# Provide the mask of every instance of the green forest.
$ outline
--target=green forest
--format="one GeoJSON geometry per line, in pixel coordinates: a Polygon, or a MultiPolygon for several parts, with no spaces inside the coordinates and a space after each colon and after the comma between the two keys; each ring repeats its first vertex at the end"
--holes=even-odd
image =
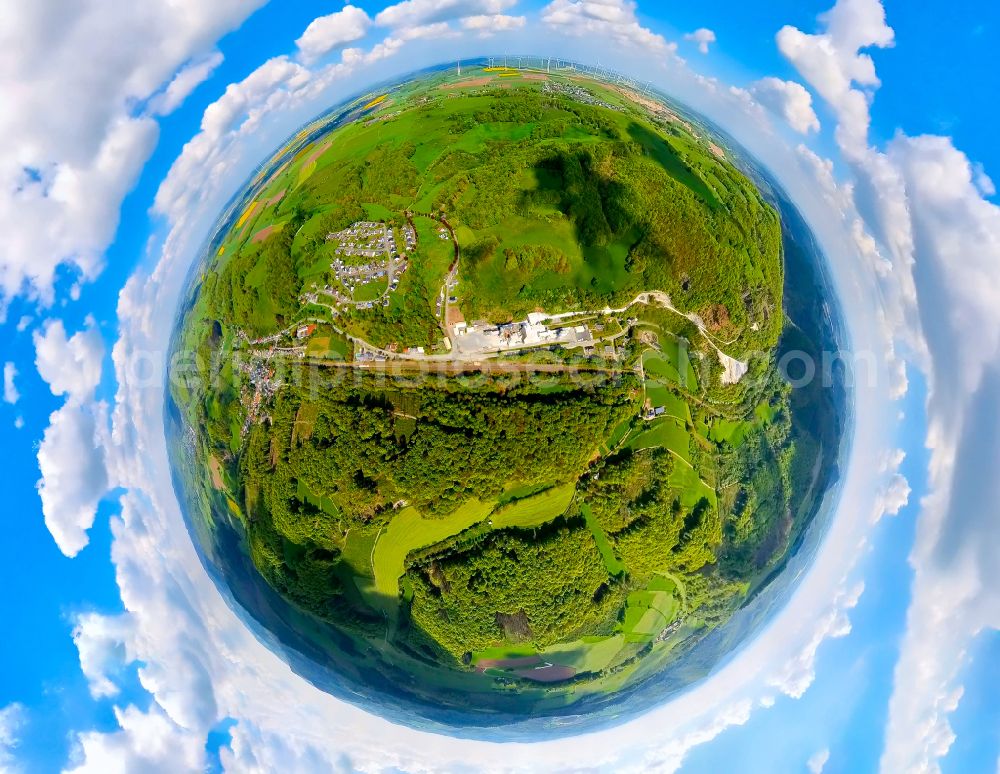
{"type": "MultiPolygon", "coordinates": [[[[793,421],[793,398],[776,373],[774,353],[785,330],[781,228],[777,213],[748,179],[682,121],[669,122],[599,85],[587,86],[607,103],[589,105],[538,81],[450,90],[433,85],[411,89],[281,152],[232,211],[197,277],[181,325],[171,396],[181,410],[202,475],[198,485],[212,517],[240,529],[252,564],[274,590],[313,620],[333,627],[369,657],[444,669],[497,687],[591,681],[594,692],[622,684],[646,659],[665,664],[726,620],[786,555],[809,508],[795,494],[810,489],[823,440],[793,421]],[[462,258],[448,292],[464,320],[513,321],[539,310],[576,313],[610,337],[615,358],[546,348],[546,363],[558,365],[543,378],[513,380],[474,365],[456,375],[394,372],[351,361],[359,348],[392,353],[420,346],[443,358],[440,295],[453,247],[436,232],[447,222],[462,258]],[[378,303],[335,311],[322,292],[334,282],[332,235],[371,217],[397,231],[412,223],[419,238],[395,290],[378,303]],[[714,341],[748,362],[748,377],[738,384],[723,384],[714,341]],[[650,305],[618,316],[586,311],[627,305],[645,290],[666,293],[676,310],[650,305]]],[[[531,364],[537,352],[504,358],[505,364],[531,364]]]]}

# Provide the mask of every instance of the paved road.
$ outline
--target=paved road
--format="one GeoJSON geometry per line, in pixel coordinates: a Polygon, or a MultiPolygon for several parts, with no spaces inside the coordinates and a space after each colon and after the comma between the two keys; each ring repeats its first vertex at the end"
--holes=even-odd
{"type": "MultiPolygon", "coordinates": [[[[658,305],[691,321],[714,350],[724,368],[723,382],[728,383],[738,382],[747,371],[747,364],[735,359],[723,352],[698,315],[682,312],[675,307],[667,293],[653,290],[639,293],[629,304],[617,309],[608,307],[602,310],[581,310],[550,315],[543,319],[550,322],[592,314],[621,314],[637,304],[658,305]]],[[[335,325],[334,329],[357,346],[385,357],[392,362],[418,362],[424,364],[441,364],[440,370],[450,370],[458,362],[475,363],[498,355],[490,352],[461,353],[457,351],[436,355],[391,352],[374,346],[359,337],[351,336],[335,325]]],[[[443,224],[450,231],[456,255],[447,279],[451,279],[457,271],[460,258],[460,249],[453,230],[445,218],[429,216],[443,224]]],[[[447,326],[448,290],[446,279],[442,316],[439,323],[447,337],[447,326]]],[[[356,363],[350,367],[366,367],[369,363],[356,363]]],[[[348,367],[341,362],[337,367],[348,367]]],[[[337,310],[328,306],[335,315],[337,310]]],[[[617,368],[609,372],[618,372],[617,368]]],[[[413,216],[408,213],[408,220],[413,216]]]]}

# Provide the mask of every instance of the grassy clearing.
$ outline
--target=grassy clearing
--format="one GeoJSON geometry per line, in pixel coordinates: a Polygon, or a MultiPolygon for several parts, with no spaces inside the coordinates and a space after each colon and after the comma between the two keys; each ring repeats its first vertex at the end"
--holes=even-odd
{"type": "Polygon", "coordinates": [[[593,536],[599,552],[606,569],[611,576],[616,577],[620,576],[628,569],[617,556],[610,542],[588,504],[582,502],[580,509],[588,528],[593,536]]]}
{"type": "Polygon", "coordinates": [[[521,500],[549,489],[555,484],[535,484],[533,485],[517,485],[511,486],[505,490],[498,500],[498,506],[502,506],[507,505],[517,500],[521,500]]]}
{"type": "Polygon", "coordinates": [[[362,284],[355,288],[352,295],[355,302],[368,302],[378,300],[386,291],[386,283],[383,281],[375,281],[362,284]]]}
{"type": "Polygon", "coordinates": [[[388,222],[399,216],[398,213],[394,212],[382,204],[366,202],[361,205],[368,219],[374,221],[388,222]]]}
{"type": "Polygon", "coordinates": [[[414,269],[429,298],[436,298],[446,274],[454,259],[454,247],[451,239],[440,239],[441,225],[435,220],[425,217],[414,217],[418,240],[418,260],[414,261],[414,269]]]}
{"type": "Polygon", "coordinates": [[[763,402],[757,406],[754,413],[757,421],[763,424],[769,424],[774,422],[780,411],[780,407],[774,406],[767,402],[763,402]]]}
{"type": "Polygon", "coordinates": [[[548,662],[574,668],[579,673],[587,672],[598,673],[607,668],[626,642],[623,635],[617,634],[607,637],[588,637],[577,641],[558,644],[545,649],[541,655],[548,662]]]}
{"type": "Polygon", "coordinates": [[[612,430],[607,443],[601,451],[606,455],[614,451],[618,448],[628,435],[632,428],[633,417],[628,417],[627,419],[623,419],[614,430],[612,430]]]}
{"type": "Polygon", "coordinates": [[[651,406],[655,408],[665,406],[671,395],[670,389],[661,382],[656,380],[647,380],[645,384],[645,394],[651,406]]]}
{"type": "Polygon", "coordinates": [[[673,393],[669,393],[662,404],[666,409],[667,415],[672,417],[683,423],[691,423],[691,418],[690,408],[687,402],[680,397],[673,393]]]}
{"type": "Polygon", "coordinates": [[[696,374],[686,347],[682,347],[680,341],[671,337],[666,336],[660,352],[648,351],[643,355],[643,365],[647,374],[654,378],[680,387],[690,391],[696,391],[698,383],[696,374]]]}
{"type": "Polygon", "coordinates": [[[446,517],[437,519],[424,517],[416,508],[408,507],[398,513],[381,535],[375,546],[372,558],[372,567],[377,592],[392,601],[399,597],[399,578],[404,574],[406,557],[412,551],[438,543],[470,527],[486,518],[495,504],[470,500],[446,517]]]}
{"type": "Polygon", "coordinates": [[[308,503],[321,510],[329,515],[336,517],[340,516],[340,510],[330,498],[323,496],[315,496],[301,479],[297,483],[297,487],[296,496],[301,500],[308,503]]]}
{"type": "Polygon", "coordinates": [[[752,421],[742,420],[736,421],[723,418],[719,418],[712,421],[709,427],[707,437],[715,443],[726,443],[734,449],[741,448],[747,436],[754,430],[765,426],[775,421],[780,409],[764,402],[755,407],[752,421]]]}
{"type": "Polygon", "coordinates": [[[580,639],[555,645],[539,650],[531,646],[510,646],[490,648],[475,652],[472,663],[477,666],[486,662],[511,661],[510,668],[515,668],[520,663],[530,660],[534,663],[545,663],[568,667],[579,673],[598,673],[607,668],[625,645],[625,637],[622,633],[609,636],[584,637],[580,639]]]}
{"type": "Polygon", "coordinates": [[[306,346],[306,355],[310,357],[323,357],[329,352],[331,338],[329,335],[323,336],[317,336],[312,337],[308,342],[306,346]]]}
{"type": "Polygon", "coordinates": [[[633,592],[628,596],[620,631],[610,636],[589,636],[539,649],[529,645],[511,645],[488,648],[473,653],[472,665],[482,665],[488,662],[512,662],[500,667],[490,667],[502,675],[505,670],[521,667],[527,662],[552,664],[571,668],[577,673],[599,673],[625,658],[635,656],[637,649],[651,642],[676,618],[681,606],[680,590],[671,578],[657,574],[645,589],[633,592]]]}
{"type": "Polygon", "coordinates": [[[628,443],[628,447],[634,451],[659,447],[667,448],[683,460],[690,464],[690,436],[687,430],[672,417],[664,417],[648,422],[648,428],[637,435],[628,443]]]}
{"type": "Polygon", "coordinates": [[[708,436],[711,441],[718,443],[727,443],[734,448],[739,448],[743,443],[747,434],[753,429],[753,424],[745,421],[734,421],[723,418],[718,418],[711,423],[708,436]]]}
{"type": "Polygon", "coordinates": [[[695,507],[702,498],[707,499],[713,508],[717,508],[717,495],[714,488],[710,486],[699,477],[697,472],[689,465],[681,463],[674,466],[669,479],[670,485],[679,491],[681,503],[684,507],[690,509],[695,507]]]}
{"type": "Polygon", "coordinates": [[[660,382],[655,380],[647,380],[645,387],[646,396],[653,408],[664,407],[666,414],[684,424],[692,423],[690,409],[686,401],[660,382]]]}
{"type": "Polygon", "coordinates": [[[353,353],[353,345],[348,341],[339,336],[332,336],[330,340],[327,356],[331,356],[340,359],[350,359],[353,353]]]}
{"type": "Polygon", "coordinates": [[[373,549],[379,536],[379,528],[373,527],[352,527],[347,534],[341,556],[342,560],[355,576],[373,578],[371,559],[373,549]]]}
{"type": "Polygon", "coordinates": [[[679,611],[680,607],[673,581],[663,576],[657,576],[647,589],[631,593],[627,599],[622,629],[626,642],[648,643],[658,636],[661,631],[673,621],[679,611]]]}
{"type": "Polygon", "coordinates": [[[349,359],[352,353],[352,345],[340,337],[321,327],[314,336],[310,338],[306,346],[306,353],[307,357],[327,358],[341,360],[349,359]]]}
{"type": "Polygon", "coordinates": [[[515,528],[529,528],[539,526],[553,520],[564,513],[572,500],[576,485],[571,483],[558,487],[554,487],[532,496],[515,501],[498,509],[491,515],[490,520],[494,529],[515,528]]]}

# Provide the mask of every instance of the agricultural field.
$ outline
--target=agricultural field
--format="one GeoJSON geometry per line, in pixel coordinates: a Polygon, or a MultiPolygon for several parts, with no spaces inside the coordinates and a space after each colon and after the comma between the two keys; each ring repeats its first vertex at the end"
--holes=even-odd
{"type": "Polygon", "coordinates": [[[269,162],[229,213],[196,275],[175,343],[194,356],[194,377],[171,387],[189,452],[205,471],[194,483],[207,530],[234,529],[253,572],[317,634],[314,647],[414,690],[429,701],[453,702],[465,689],[488,693],[487,706],[523,695],[552,708],[618,690],[670,663],[744,605],[749,589],[785,558],[792,538],[782,525],[805,471],[811,470],[823,444],[793,427],[790,399],[770,359],[755,365],[753,384],[723,384],[719,341],[731,357],[776,350],[784,325],[779,216],[753,183],[680,120],[667,120],[616,88],[574,75],[483,69],[459,79],[442,73],[365,96],[307,127],[269,162]],[[478,336],[490,344],[462,351],[459,335],[478,336]]]}

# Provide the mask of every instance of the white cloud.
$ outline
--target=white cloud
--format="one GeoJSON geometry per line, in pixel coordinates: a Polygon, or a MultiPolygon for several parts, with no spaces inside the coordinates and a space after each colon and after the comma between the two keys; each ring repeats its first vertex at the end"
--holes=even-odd
{"type": "Polygon", "coordinates": [[[822,774],[830,758],[830,749],[824,748],[813,754],[808,760],[806,766],[810,774],[822,774]]]}
{"type": "Polygon", "coordinates": [[[178,72],[163,92],[154,96],[150,103],[150,111],[157,115],[168,115],[178,108],[196,88],[210,77],[215,70],[223,61],[223,55],[217,50],[208,55],[190,63],[178,72]]]}
{"type": "Polygon", "coordinates": [[[342,10],[313,20],[302,35],[296,42],[302,61],[311,62],[349,43],[360,39],[366,35],[372,23],[365,11],[352,5],[346,5],[342,10]]]}
{"type": "Polygon", "coordinates": [[[41,331],[36,331],[33,338],[36,351],[35,363],[41,377],[50,387],[53,394],[86,397],[96,388],[100,380],[104,351],[104,342],[93,318],[88,316],[86,328],[68,338],[62,321],[57,319],[47,321],[41,331]]]}
{"type": "Polygon", "coordinates": [[[693,73],[693,77],[695,81],[700,87],[713,94],[719,93],[720,82],[715,76],[707,76],[697,73],[693,73]]]}
{"type": "MultiPolygon", "coordinates": [[[[48,161],[24,162],[0,158],[0,244],[4,258],[0,266],[0,304],[22,291],[44,303],[51,303],[56,267],[61,264],[71,264],[83,280],[92,280],[103,267],[102,254],[117,228],[119,205],[131,188],[157,140],[157,124],[151,119],[120,116],[112,119],[94,151],[74,163],[61,163],[48,161]]],[[[0,139],[5,128],[0,124],[0,139]]],[[[26,137],[21,142],[32,142],[26,137]]]]}
{"type": "MultiPolygon", "coordinates": [[[[892,46],[895,33],[886,23],[884,10],[879,0],[839,0],[831,10],[819,17],[822,32],[809,35],[787,25],[776,35],[779,48],[810,85],[830,106],[837,120],[835,136],[839,148],[853,175],[851,194],[866,236],[871,235],[871,245],[882,280],[883,306],[885,322],[911,359],[925,365],[925,346],[917,313],[916,294],[913,275],[913,230],[903,182],[896,168],[881,151],[867,144],[870,119],[869,104],[880,82],[872,58],[861,49],[892,46]]],[[[896,364],[900,386],[906,382],[901,357],[896,364]]]]}
{"type": "Polygon", "coordinates": [[[884,486],[875,498],[873,509],[873,522],[877,522],[885,515],[896,516],[909,502],[911,490],[908,480],[898,471],[905,457],[905,453],[901,450],[896,450],[885,457],[881,469],[886,476],[884,486]]]}
{"type": "Polygon", "coordinates": [[[49,416],[49,423],[38,449],[38,462],[41,475],[38,486],[45,522],[61,551],[68,556],[74,556],[88,544],[87,532],[93,523],[98,503],[106,492],[108,479],[105,463],[105,444],[107,433],[107,409],[103,403],[93,403],[91,397],[101,378],[104,343],[93,319],[88,317],[86,328],[68,337],[61,320],[49,320],[34,336],[38,372],[54,394],[68,396],[64,405],[49,416]]]}
{"type": "Polygon", "coordinates": [[[203,771],[206,765],[204,737],[200,740],[177,726],[155,705],[146,713],[133,706],[122,709],[116,707],[114,711],[120,730],[111,733],[89,732],[77,734],[73,765],[65,771],[69,774],[128,774],[135,772],[171,774],[203,771]]]}
{"type": "Polygon", "coordinates": [[[859,151],[865,147],[869,124],[869,93],[854,86],[876,88],[880,85],[872,58],[860,49],[892,46],[895,32],[885,23],[884,8],[879,0],[839,0],[832,9],[819,17],[824,32],[810,35],[790,26],[783,27],[777,34],[778,49],[799,71],[806,80],[838,114],[838,137],[843,147],[859,151]]]}
{"type": "Polygon", "coordinates": [[[24,420],[22,416],[17,416],[14,421],[14,427],[19,430],[24,428],[24,420]]]}
{"type": "Polygon", "coordinates": [[[514,16],[499,14],[492,15],[475,15],[466,17],[461,20],[462,29],[479,32],[481,37],[488,37],[499,32],[504,32],[523,28],[526,23],[526,16],[514,16]]]}
{"type": "Polygon", "coordinates": [[[908,388],[906,362],[898,353],[896,340],[899,323],[904,313],[900,307],[903,281],[894,274],[893,262],[887,258],[870,232],[870,228],[857,209],[855,201],[855,184],[853,180],[842,182],[835,179],[833,161],[822,158],[803,145],[799,145],[797,149],[801,164],[810,170],[832,210],[839,215],[849,232],[859,254],[880,280],[881,297],[878,302],[876,317],[877,328],[885,339],[877,357],[884,362],[888,370],[883,377],[888,379],[890,396],[894,399],[903,398],[908,388]]]}
{"type": "Polygon", "coordinates": [[[223,157],[222,151],[242,136],[252,134],[268,107],[278,109],[281,104],[300,97],[310,84],[313,74],[306,68],[282,55],[267,61],[240,82],[229,85],[222,96],[206,108],[201,124],[201,131],[186,144],[180,157],[175,161],[158,190],[154,205],[155,212],[168,217],[187,210],[189,205],[202,197],[204,185],[219,186],[235,171],[220,162],[223,157]]]}
{"type": "MultiPolygon", "coordinates": [[[[911,559],[914,573],[907,623],[898,659],[881,766],[884,771],[935,771],[955,738],[948,719],[962,696],[960,677],[970,642],[983,630],[1000,628],[1000,592],[991,580],[995,562],[992,549],[1000,542],[1000,526],[994,516],[1000,487],[992,468],[1000,453],[1000,371],[996,365],[1000,350],[1000,209],[982,197],[990,191],[975,166],[945,137],[909,137],[901,133],[883,150],[868,145],[869,101],[879,82],[872,59],[861,48],[892,45],[893,35],[876,0],[842,0],[820,19],[825,31],[813,36],[787,27],[778,36],[779,47],[812,86],[830,105],[838,119],[836,138],[854,177],[852,194],[883,258],[880,270],[886,292],[887,323],[907,337],[928,377],[929,494],[924,498],[911,559]]],[[[896,507],[909,496],[908,488],[894,478],[881,497],[886,508],[896,507]]]]}
{"type": "Polygon", "coordinates": [[[104,251],[116,232],[121,201],[133,186],[157,139],[157,123],[134,111],[172,79],[178,69],[211,51],[218,36],[238,26],[264,0],[221,0],[207,4],[197,0],[158,0],[124,4],[110,0],[79,4],[69,11],[61,0],[40,0],[18,6],[18,12],[0,15],[0,90],[5,98],[0,127],[0,317],[9,298],[22,293],[45,304],[51,303],[56,267],[66,265],[84,281],[93,279],[101,270],[104,251]]]}
{"type": "Polygon", "coordinates": [[[912,599],[898,662],[882,764],[883,770],[935,771],[954,738],[948,719],[961,695],[960,675],[970,643],[985,629],[1000,629],[1000,591],[992,581],[1000,532],[994,508],[1000,489],[991,465],[1000,455],[996,439],[1000,436],[1000,373],[997,366],[1000,349],[1000,208],[985,200],[975,183],[973,165],[946,137],[898,137],[890,144],[888,158],[901,173],[913,222],[917,295],[930,355],[927,446],[931,449],[930,492],[924,499],[911,561],[914,572],[912,599]]]}
{"type": "Polygon", "coordinates": [[[804,646],[794,657],[787,660],[769,681],[770,685],[793,698],[801,698],[815,680],[815,666],[818,649],[828,639],[845,637],[851,632],[851,625],[848,615],[849,611],[855,608],[864,590],[864,583],[858,583],[849,589],[843,589],[838,592],[832,604],[816,621],[804,646]]]}
{"type": "Polygon", "coordinates": [[[7,403],[13,405],[17,403],[20,397],[15,382],[18,372],[16,365],[12,362],[5,362],[3,369],[3,400],[7,403]]]}
{"type": "Polygon", "coordinates": [[[404,28],[420,26],[457,19],[470,16],[499,14],[516,5],[517,0],[404,0],[404,2],[389,6],[375,16],[375,22],[380,26],[394,28],[404,28]]]}
{"type": "Polygon", "coordinates": [[[18,321],[16,327],[16,331],[19,333],[24,332],[30,325],[33,319],[30,315],[23,315],[18,321]]]}
{"type": "Polygon", "coordinates": [[[661,54],[674,54],[677,48],[676,44],[653,32],[639,23],[635,13],[636,3],[631,0],[554,0],[541,11],[542,21],[551,28],[564,34],[575,36],[608,36],[616,42],[625,45],[636,46],[661,54]]]}
{"type": "Polygon", "coordinates": [[[82,671],[88,682],[91,695],[96,698],[113,697],[119,694],[119,688],[115,680],[120,677],[121,666],[129,662],[127,648],[130,632],[129,619],[125,616],[107,616],[94,613],[86,613],[77,616],[73,632],[73,639],[78,652],[82,671]]]}
{"type": "Polygon", "coordinates": [[[685,40],[696,44],[699,52],[702,54],[707,55],[709,52],[710,45],[716,42],[716,35],[713,30],[705,28],[700,28],[692,32],[684,35],[685,40]]]}
{"type": "Polygon", "coordinates": [[[750,92],[757,101],[781,117],[796,131],[802,134],[819,131],[820,123],[812,105],[812,95],[800,84],[793,81],[785,81],[772,77],[766,77],[752,84],[750,92]]]}
{"type": "Polygon", "coordinates": [[[41,477],[37,485],[46,525],[61,551],[67,556],[73,557],[88,544],[87,532],[93,524],[98,504],[108,489],[108,478],[105,462],[106,411],[100,404],[93,406],[71,400],[51,415],[37,454],[41,477]]]}
{"type": "Polygon", "coordinates": [[[395,55],[407,42],[419,40],[450,38],[456,37],[460,34],[446,22],[438,22],[429,24],[406,28],[398,29],[367,51],[359,48],[347,49],[343,52],[342,63],[353,68],[360,65],[369,65],[395,55]]]}
{"type": "Polygon", "coordinates": [[[19,745],[21,732],[26,722],[26,710],[20,703],[12,703],[0,709],[0,771],[4,774],[12,774],[20,769],[16,761],[16,750],[19,745]]]}
{"type": "Polygon", "coordinates": [[[985,169],[981,163],[974,164],[975,178],[975,183],[977,188],[984,197],[993,197],[996,193],[996,188],[993,181],[986,172],[985,169]]]}

